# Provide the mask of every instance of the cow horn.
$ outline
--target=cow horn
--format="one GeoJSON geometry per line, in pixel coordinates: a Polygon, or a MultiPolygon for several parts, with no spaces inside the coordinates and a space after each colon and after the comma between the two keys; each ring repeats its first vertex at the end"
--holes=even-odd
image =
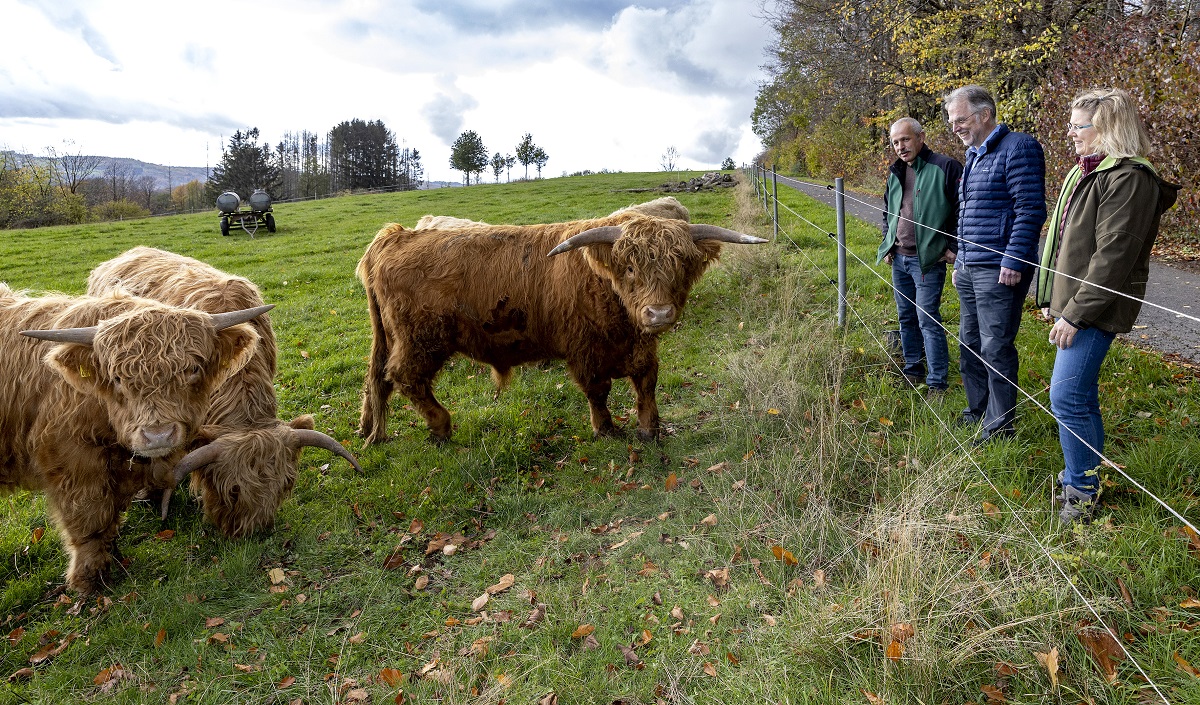
{"type": "Polygon", "coordinates": [[[337,441],[328,435],[314,430],[304,429],[294,429],[294,433],[301,446],[308,446],[319,447],[330,451],[340,456],[350,462],[357,472],[363,472],[362,468],[354,456],[337,441]]]}
{"type": "Polygon", "coordinates": [[[562,242],[549,252],[547,256],[550,257],[584,246],[599,243],[613,244],[621,234],[621,226],[602,226],[583,231],[562,242]]]}
{"type": "Polygon", "coordinates": [[[21,335],[37,339],[61,343],[73,343],[92,346],[97,330],[96,326],[87,327],[60,329],[38,330],[31,330],[21,331],[21,335]]]}
{"type": "Polygon", "coordinates": [[[690,226],[690,231],[693,241],[712,240],[737,244],[760,244],[768,242],[768,240],[717,226],[706,224],[696,224],[690,226]]]}
{"type": "Polygon", "coordinates": [[[268,305],[255,307],[232,312],[212,314],[213,323],[218,331],[250,320],[275,308],[273,303],[268,305]]]}

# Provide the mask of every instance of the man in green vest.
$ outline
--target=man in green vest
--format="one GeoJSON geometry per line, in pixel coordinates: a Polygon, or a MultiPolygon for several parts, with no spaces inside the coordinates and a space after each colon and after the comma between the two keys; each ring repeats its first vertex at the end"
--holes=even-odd
{"type": "Polygon", "coordinates": [[[948,387],[949,356],[945,332],[941,322],[940,306],[946,275],[946,264],[954,262],[957,251],[958,188],[963,169],[961,163],[951,157],[933,152],[924,144],[924,131],[918,120],[904,116],[890,127],[890,142],[899,158],[891,165],[885,187],[882,238],[877,260],[891,264],[904,362],[903,375],[914,388],[925,383],[930,397],[939,398],[948,387]]]}

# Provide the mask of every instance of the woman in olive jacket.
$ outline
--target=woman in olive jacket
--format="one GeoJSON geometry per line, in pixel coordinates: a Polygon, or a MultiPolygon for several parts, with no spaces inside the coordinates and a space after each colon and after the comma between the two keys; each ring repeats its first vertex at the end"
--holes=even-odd
{"type": "Polygon", "coordinates": [[[1065,468],[1059,476],[1060,493],[1055,497],[1063,523],[1091,520],[1099,490],[1098,468],[1102,463],[1104,436],[1098,393],[1099,368],[1116,334],[1130,331],[1136,319],[1145,293],[1150,255],[1162,213],[1174,204],[1179,186],[1164,182],[1145,158],[1151,145],[1131,97],[1122,90],[1100,89],[1082,94],[1072,102],[1067,134],[1074,144],[1078,164],[1068,173],[1053,211],[1039,270],[1037,301],[1055,321],[1048,338],[1057,348],[1050,390],[1051,407],[1058,423],[1065,468]]]}

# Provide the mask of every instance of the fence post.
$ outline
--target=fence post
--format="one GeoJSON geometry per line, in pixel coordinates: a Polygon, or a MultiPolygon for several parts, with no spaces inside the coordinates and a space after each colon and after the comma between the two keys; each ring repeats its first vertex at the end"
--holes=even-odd
{"type": "Polygon", "coordinates": [[[777,240],[779,232],[779,209],[777,172],[772,170],[772,179],[774,199],[773,210],[773,227],[772,242],[777,240]]]}
{"type": "Polygon", "coordinates": [[[763,169],[763,193],[762,198],[764,211],[769,212],[768,191],[766,181],[765,179],[767,172],[768,167],[764,164],[763,169]]]}
{"type": "Polygon", "coordinates": [[[846,284],[847,272],[844,191],[844,177],[836,177],[835,182],[835,203],[837,230],[838,260],[838,323],[840,327],[845,327],[846,323],[847,288],[846,284]]]}

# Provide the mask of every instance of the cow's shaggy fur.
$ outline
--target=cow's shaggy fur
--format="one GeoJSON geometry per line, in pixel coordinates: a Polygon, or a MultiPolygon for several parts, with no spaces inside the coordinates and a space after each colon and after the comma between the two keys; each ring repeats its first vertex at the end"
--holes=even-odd
{"type": "MultiPolygon", "coordinates": [[[[277,419],[277,402],[273,383],[276,372],[277,348],[269,316],[263,315],[251,321],[260,337],[248,364],[213,392],[212,406],[196,444],[213,443],[222,450],[217,459],[192,472],[192,489],[200,498],[207,518],[229,537],[243,536],[272,526],[278,509],[291,493],[295,483],[302,446],[296,439],[293,429],[313,429],[313,417],[305,415],[288,422],[277,419]]],[[[136,247],[97,267],[88,278],[88,292],[92,294],[121,290],[174,305],[218,313],[262,305],[262,295],[250,280],[226,273],[192,258],[148,247],[136,247]]]]}
{"type": "Polygon", "coordinates": [[[364,387],[360,432],[370,444],[386,440],[387,401],[396,389],[406,396],[426,421],[434,438],[445,439],[451,434],[450,416],[433,395],[433,379],[455,352],[492,366],[496,380],[505,381],[515,365],[549,359],[564,359],[571,376],[589,399],[591,423],[597,435],[616,432],[606,403],[613,378],[629,377],[635,390],[639,438],[656,437],[660,419],[655,397],[658,335],[676,322],[692,286],[719,255],[721,242],[692,238],[686,209],[658,201],[673,217],[650,216],[633,207],[599,219],[526,226],[472,224],[440,229],[409,230],[392,223],[380,230],[360,261],[356,272],[366,289],[373,332],[372,351],[364,387]],[[599,226],[621,226],[621,236],[612,244],[596,243],[552,257],[546,254],[573,235],[599,226]]]}
{"type": "Polygon", "coordinates": [[[146,486],[167,487],[172,483],[169,460],[196,435],[209,407],[211,391],[247,363],[259,335],[248,325],[236,325],[217,332],[209,314],[120,294],[101,297],[28,296],[0,284],[0,457],[0,490],[44,490],[51,517],[58,527],[70,557],[66,581],[80,593],[99,589],[113,554],[121,516],[135,492],[146,486]],[[96,327],[93,343],[55,343],[22,336],[20,331],[91,327],[96,327]]]}

